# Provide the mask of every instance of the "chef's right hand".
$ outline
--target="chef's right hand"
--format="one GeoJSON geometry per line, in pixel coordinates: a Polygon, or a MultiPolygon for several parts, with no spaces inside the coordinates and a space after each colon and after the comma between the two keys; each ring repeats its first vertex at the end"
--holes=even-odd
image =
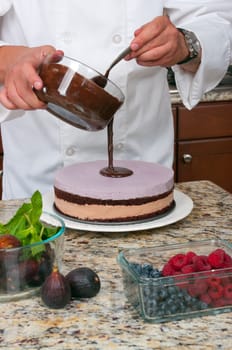
{"type": "Polygon", "coordinates": [[[53,61],[59,61],[63,56],[63,52],[54,48],[54,47],[47,45],[45,46],[31,48],[20,46],[4,46],[0,48],[0,58],[1,66],[0,79],[3,85],[0,91],[0,103],[8,109],[12,110],[16,109],[29,110],[45,108],[45,104],[39,100],[33,90],[41,90],[44,84],[38,74],[38,69],[48,55],[51,55],[53,61]]]}

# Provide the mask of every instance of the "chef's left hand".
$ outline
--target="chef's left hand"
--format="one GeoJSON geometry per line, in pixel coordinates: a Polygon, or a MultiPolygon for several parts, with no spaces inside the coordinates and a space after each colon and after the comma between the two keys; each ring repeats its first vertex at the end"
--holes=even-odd
{"type": "Polygon", "coordinates": [[[135,36],[130,45],[132,52],[125,59],[127,60],[136,59],[137,63],[143,66],[156,66],[169,67],[185,59],[189,54],[188,48],[187,48],[184,37],[180,31],[173,25],[168,16],[159,16],[135,31],[135,36]]]}

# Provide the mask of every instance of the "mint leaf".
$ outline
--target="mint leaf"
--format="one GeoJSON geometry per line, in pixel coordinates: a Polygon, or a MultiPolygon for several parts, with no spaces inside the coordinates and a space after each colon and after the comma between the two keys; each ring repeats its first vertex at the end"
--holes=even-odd
{"type": "MultiPolygon", "coordinates": [[[[5,224],[0,223],[0,234],[9,233],[17,237],[21,242],[23,246],[28,245],[45,240],[51,237],[57,233],[60,227],[53,227],[44,225],[40,220],[42,213],[42,196],[39,191],[35,191],[31,198],[30,202],[26,203],[23,203],[21,207],[17,210],[14,216],[5,224]]],[[[42,244],[41,247],[34,247],[32,251],[33,255],[37,252],[41,251],[41,249],[45,250],[42,244]]]]}
{"type": "Polygon", "coordinates": [[[31,198],[31,201],[32,209],[30,213],[30,217],[31,221],[32,224],[36,224],[40,218],[42,213],[42,196],[40,192],[38,191],[36,191],[31,198]]]}
{"type": "Polygon", "coordinates": [[[2,223],[1,226],[1,233],[9,233],[17,236],[17,231],[23,228],[24,225],[26,225],[26,221],[24,215],[26,213],[31,209],[31,204],[29,203],[24,203],[17,211],[13,217],[9,220],[7,224],[3,225],[2,223]]]}

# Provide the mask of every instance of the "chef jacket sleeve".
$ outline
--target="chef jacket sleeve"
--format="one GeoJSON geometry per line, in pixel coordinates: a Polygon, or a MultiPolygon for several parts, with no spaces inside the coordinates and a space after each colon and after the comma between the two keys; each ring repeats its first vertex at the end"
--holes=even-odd
{"type": "Polygon", "coordinates": [[[232,39],[232,0],[204,0],[196,0],[192,1],[180,0],[175,1],[171,0],[165,1],[166,11],[172,22],[177,26],[194,32],[201,44],[202,50],[202,57],[200,65],[196,73],[190,73],[182,69],[180,64],[172,67],[175,74],[176,84],[183,102],[185,106],[189,109],[193,108],[200,100],[203,94],[213,89],[222,79],[226,73],[232,57],[231,51],[232,39]]]}
{"type": "Polygon", "coordinates": [[[12,0],[1,0],[0,5],[0,16],[4,15],[10,8],[12,4],[12,0]]]}
{"type": "Polygon", "coordinates": [[[12,1],[10,0],[1,0],[0,2],[0,47],[4,45],[8,45],[8,43],[5,43],[7,42],[1,40],[2,39],[1,36],[1,17],[5,15],[9,10],[12,4],[12,1]]]}
{"type": "MultiPolygon", "coordinates": [[[[20,110],[16,110],[12,111],[7,109],[3,106],[0,103],[0,123],[4,122],[5,121],[9,121],[16,118],[23,116],[25,113],[25,111],[20,110]]],[[[1,24],[1,16],[4,16],[10,9],[12,4],[12,0],[0,0],[0,26],[1,24]]],[[[0,48],[1,50],[1,46],[9,45],[11,44],[4,41],[1,40],[1,25],[0,27],[0,48]]],[[[1,84],[0,86],[1,88],[1,84]]]]}

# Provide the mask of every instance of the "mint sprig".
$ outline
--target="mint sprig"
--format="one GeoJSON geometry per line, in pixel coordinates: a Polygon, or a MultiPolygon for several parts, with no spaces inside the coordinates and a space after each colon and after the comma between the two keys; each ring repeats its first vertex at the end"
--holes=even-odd
{"type": "Polygon", "coordinates": [[[42,196],[39,191],[35,191],[28,203],[23,203],[21,207],[17,211],[15,214],[6,224],[0,223],[0,234],[4,234],[8,233],[13,235],[17,237],[21,242],[22,246],[33,244],[47,239],[51,237],[59,231],[59,227],[45,226],[40,220],[42,213],[42,196]]]}

